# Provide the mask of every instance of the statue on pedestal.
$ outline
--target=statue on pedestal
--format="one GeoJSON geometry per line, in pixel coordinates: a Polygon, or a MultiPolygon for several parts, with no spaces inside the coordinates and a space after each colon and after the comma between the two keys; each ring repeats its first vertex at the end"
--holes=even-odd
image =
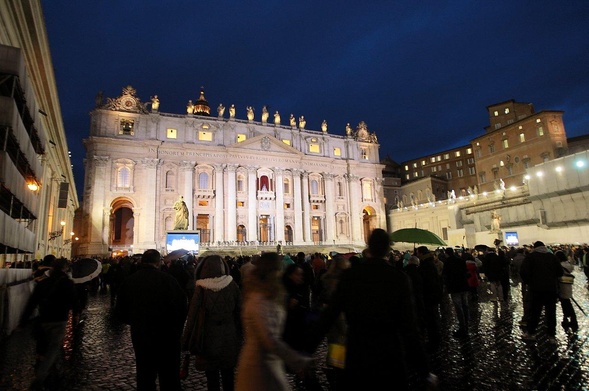
{"type": "Polygon", "coordinates": [[[299,119],[299,128],[301,129],[305,129],[306,123],[306,119],[305,121],[304,116],[300,116],[299,119]]]}
{"type": "Polygon", "coordinates": [[[152,112],[158,112],[159,108],[160,101],[159,100],[157,95],[156,95],[152,97],[151,98],[151,106],[152,112]]]}
{"type": "Polygon", "coordinates": [[[274,115],[274,121],[275,125],[280,125],[281,121],[281,119],[280,115],[278,111],[276,111],[274,115]]]}
{"type": "Polygon", "coordinates": [[[232,104],[229,109],[229,115],[231,119],[235,118],[236,111],[235,106],[236,105],[232,104]]]}
{"type": "Polygon", "coordinates": [[[490,232],[494,233],[501,232],[500,227],[501,215],[495,210],[494,209],[491,213],[491,230],[490,232]]]}
{"type": "Polygon", "coordinates": [[[223,117],[225,110],[225,108],[222,103],[220,103],[217,109],[218,115],[218,117],[223,117]]]}
{"type": "Polygon", "coordinates": [[[178,200],[175,203],[173,207],[176,212],[175,213],[174,230],[187,230],[188,226],[189,212],[186,204],[183,199],[183,196],[180,196],[178,200]]]}
{"type": "Polygon", "coordinates": [[[187,112],[187,114],[193,114],[194,112],[194,105],[192,101],[193,100],[189,100],[186,108],[187,112]]]}
{"type": "Polygon", "coordinates": [[[325,120],[324,119],[321,125],[321,128],[322,132],[327,133],[328,127],[327,121],[325,120]]]}
{"type": "Polygon", "coordinates": [[[296,127],[296,119],[293,114],[291,114],[289,120],[291,128],[292,127],[296,127]]]}
{"type": "Polygon", "coordinates": [[[266,106],[263,106],[262,110],[261,121],[263,123],[267,123],[268,117],[269,117],[269,113],[266,106]]]}
{"type": "Polygon", "coordinates": [[[346,125],[345,132],[346,130],[346,135],[347,137],[351,137],[352,135],[352,129],[349,123],[347,123],[346,125]]]}
{"type": "Polygon", "coordinates": [[[253,121],[254,119],[254,108],[251,106],[247,106],[246,111],[247,109],[247,117],[248,121],[253,121]]]}

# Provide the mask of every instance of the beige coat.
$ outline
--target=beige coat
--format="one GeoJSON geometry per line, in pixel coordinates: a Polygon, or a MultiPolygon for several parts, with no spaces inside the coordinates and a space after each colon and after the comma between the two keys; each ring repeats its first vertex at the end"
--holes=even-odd
{"type": "Polygon", "coordinates": [[[302,370],[312,359],[302,355],[289,347],[282,339],[282,335],[286,314],[285,309],[278,304],[265,298],[259,292],[252,292],[245,300],[243,307],[242,316],[245,333],[245,343],[240,354],[237,372],[236,391],[262,391],[266,390],[277,391],[290,389],[284,369],[284,363],[292,370],[297,372],[302,370]]]}

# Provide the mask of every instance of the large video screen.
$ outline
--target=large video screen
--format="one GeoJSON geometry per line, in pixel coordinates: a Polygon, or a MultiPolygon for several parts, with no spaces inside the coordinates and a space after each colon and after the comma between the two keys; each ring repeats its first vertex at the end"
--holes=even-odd
{"type": "Polygon", "coordinates": [[[168,253],[172,251],[180,249],[184,249],[190,251],[194,253],[198,253],[199,249],[200,238],[198,232],[168,232],[166,238],[166,246],[168,253]]]}

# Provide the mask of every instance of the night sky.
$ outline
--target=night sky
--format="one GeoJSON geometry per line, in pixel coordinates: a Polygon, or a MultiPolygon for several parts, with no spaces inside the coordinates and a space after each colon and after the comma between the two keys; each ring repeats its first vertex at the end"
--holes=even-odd
{"type": "Polygon", "coordinates": [[[278,110],[285,125],[290,114],[306,116],[307,129],[320,130],[321,121],[327,120],[330,133],[343,135],[348,121],[354,128],[363,120],[378,137],[381,146],[380,155],[399,162],[462,145],[483,133],[488,121],[486,106],[512,99],[533,104],[536,110],[564,110],[565,129],[568,137],[589,134],[589,1],[362,1],[219,1],[209,2],[140,0],[104,1],[43,0],[43,4],[61,107],[78,190],[83,187],[83,139],[89,135],[89,115],[99,90],[107,97],[118,97],[125,86],[132,85],[143,102],[158,94],[161,112],[184,114],[188,99],[197,100],[202,85],[215,117],[217,104],[236,105],[238,119],[246,119],[246,106],[253,105],[258,122],[263,104],[268,106],[271,114],[278,110]]]}

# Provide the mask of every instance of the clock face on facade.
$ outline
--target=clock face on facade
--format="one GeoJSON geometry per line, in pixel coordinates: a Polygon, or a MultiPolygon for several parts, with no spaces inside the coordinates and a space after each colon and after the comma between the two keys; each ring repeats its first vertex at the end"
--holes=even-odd
{"type": "Polygon", "coordinates": [[[124,109],[132,109],[135,105],[135,100],[131,97],[125,97],[121,98],[121,104],[124,109]]]}

